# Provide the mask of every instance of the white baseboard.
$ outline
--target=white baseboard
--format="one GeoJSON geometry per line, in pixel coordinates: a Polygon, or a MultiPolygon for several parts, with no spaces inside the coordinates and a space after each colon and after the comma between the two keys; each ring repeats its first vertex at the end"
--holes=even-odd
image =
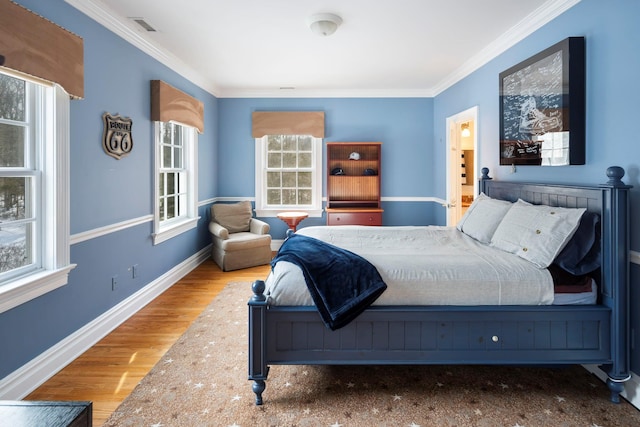
{"type": "Polygon", "coordinates": [[[0,400],[21,400],[99,341],[117,327],[210,257],[212,247],[208,246],[203,249],[158,278],[125,300],[56,344],[4,378],[0,382],[0,400]]]}
{"type": "MultiPolygon", "coordinates": [[[[640,410],[640,377],[632,372],[631,377],[625,384],[625,390],[621,394],[627,401],[640,410]]],[[[597,365],[583,365],[583,367],[596,376],[604,382],[608,379],[606,373],[601,370],[597,365]]]]}

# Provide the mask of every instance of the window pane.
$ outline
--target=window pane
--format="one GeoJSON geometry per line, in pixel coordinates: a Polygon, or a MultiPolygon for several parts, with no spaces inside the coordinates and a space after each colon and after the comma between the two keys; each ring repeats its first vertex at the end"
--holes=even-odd
{"type": "Polygon", "coordinates": [[[267,150],[270,151],[281,151],[282,147],[282,136],[278,135],[272,135],[268,137],[267,150]]]}
{"type": "Polygon", "coordinates": [[[268,156],[267,164],[268,168],[278,168],[282,167],[281,161],[282,157],[281,153],[277,152],[279,153],[269,153],[268,156]]]}
{"type": "Polygon", "coordinates": [[[296,151],[297,149],[297,137],[292,135],[285,135],[284,138],[282,151],[296,151]]]}
{"type": "Polygon", "coordinates": [[[166,186],[166,194],[168,195],[175,194],[176,190],[175,185],[175,178],[176,174],[174,173],[167,173],[166,175],[167,179],[166,186]]]}
{"type": "Polygon", "coordinates": [[[286,168],[296,168],[297,166],[297,154],[295,153],[283,153],[283,167],[286,168]]]}
{"type": "Polygon", "coordinates": [[[309,188],[309,190],[299,190],[298,193],[298,204],[303,205],[310,205],[312,202],[312,192],[309,188]]]}
{"type": "Polygon", "coordinates": [[[298,150],[300,151],[304,151],[311,152],[312,150],[312,137],[307,135],[305,136],[299,136],[298,139],[298,150]]]}
{"type": "Polygon", "coordinates": [[[285,187],[291,187],[295,188],[296,187],[297,177],[297,173],[295,172],[283,172],[282,175],[282,186],[285,187]]]}
{"type": "Polygon", "coordinates": [[[311,168],[312,166],[312,154],[310,153],[299,153],[298,158],[298,167],[303,168],[311,168]]]}
{"type": "Polygon", "coordinates": [[[171,128],[169,124],[165,123],[160,123],[162,139],[161,142],[164,144],[170,145],[172,142],[171,128]]]}
{"type": "Polygon", "coordinates": [[[25,218],[25,207],[29,204],[27,198],[27,190],[26,185],[29,185],[29,178],[21,177],[2,177],[0,180],[0,223],[6,221],[12,221],[25,218]]]}
{"type": "Polygon", "coordinates": [[[159,196],[161,197],[166,195],[166,188],[165,184],[166,174],[164,173],[160,173],[159,176],[159,196]]]}
{"type": "Polygon", "coordinates": [[[159,209],[159,215],[160,221],[166,220],[165,219],[165,198],[160,198],[159,209]]]}
{"type": "Polygon", "coordinates": [[[31,233],[32,224],[23,224],[14,226],[4,226],[0,228],[0,273],[2,273],[31,264],[32,262],[31,250],[29,250],[29,244],[31,233]]]}
{"type": "Polygon", "coordinates": [[[183,161],[182,151],[183,151],[181,147],[174,147],[174,168],[178,168],[179,169],[183,167],[183,161]]]}
{"type": "Polygon", "coordinates": [[[176,145],[180,145],[182,144],[181,131],[181,127],[177,125],[173,124],[169,124],[173,130],[173,144],[176,145]]]}
{"type": "Polygon", "coordinates": [[[296,203],[297,195],[297,191],[294,189],[283,189],[282,192],[282,204],[289,205],[295,205],[296,203]]]}
{"type": "Polygon", "coordinates": [[[26,167],[24,156],[25,152],[24,148],[25,144],[25,127],[0,123],[0,167],[26,167]]]}
{"type": "Polygon", "coordinates": [[[16,121],[25,121],[26,82],[0,73],[0,117],[3,118],[16,121]]]}
{"type": "Polygon", "coordinates": [[[279,187],[281,186],[281,173],[279,172],[268,172],[267,175],[267,186],[268,188],[279,187]]]}
{"type": "Polygon", "coordinates": [[[175,205],[176,207],[175,198],[173,197],[167,197],[166,202],[166,219],[170,219],[175,217],[175,205]]]}
{"type": "Polygon", "coordinates": [[[171,153],[172,155],[172,150],[171,146],[163,146],[162,149],[162,161],[161,163],[163,168],[171,168],[172,166],[172,160],[171,153]]]}
{"type": "Polygon", "coordinates": [[[278,205],[282,204],[281,199],[281,190],[277,189],[271,189],[267,191],[267,204],[270,205],[278,205]]]}
{"type": "Polygon", "coordinates": [[[311,188],[312,186],[312,173],[310,172],[299,172],[298,175],[298,187],[303,188],[311,188]]]}

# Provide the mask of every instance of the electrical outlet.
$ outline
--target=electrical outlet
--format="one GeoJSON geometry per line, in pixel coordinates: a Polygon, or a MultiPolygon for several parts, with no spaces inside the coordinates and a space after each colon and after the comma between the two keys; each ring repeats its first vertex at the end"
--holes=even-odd
{"type": "Polygon", "coordinates": [[[115,291],[118,287],[118,276],[116,275],[112,277],[112,291],[115,291]]]}
{"type": "Polygon", "coordinates": [[[138,277],[138,264],[134,264],[131,269],[132,273],[132,278],[134,279],[138,277]]]}

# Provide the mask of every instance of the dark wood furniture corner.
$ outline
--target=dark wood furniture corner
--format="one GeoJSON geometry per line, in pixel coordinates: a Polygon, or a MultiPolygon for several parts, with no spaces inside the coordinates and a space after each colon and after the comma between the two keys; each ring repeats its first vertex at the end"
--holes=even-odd
{"type": "Polygon", "coordinates": [[[0,425],[4,426],[19,427],[92,427],[92,402],[88,401],[0,401],[0,425]]]}

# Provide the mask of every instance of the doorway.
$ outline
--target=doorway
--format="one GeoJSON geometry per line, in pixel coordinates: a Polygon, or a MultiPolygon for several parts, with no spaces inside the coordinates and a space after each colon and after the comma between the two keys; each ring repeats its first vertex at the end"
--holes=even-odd
{"type": "Polygon", "coordinates": [[[452,116],[448,117],[446,121],[447,131],[446,151],[447,155],[447,226],[453,226],[458,223],[460,219],[477,194],[478,188],[477,177],[478,173],[477,166],[477,135],[478,107],[476,106],[452,116]]]}

